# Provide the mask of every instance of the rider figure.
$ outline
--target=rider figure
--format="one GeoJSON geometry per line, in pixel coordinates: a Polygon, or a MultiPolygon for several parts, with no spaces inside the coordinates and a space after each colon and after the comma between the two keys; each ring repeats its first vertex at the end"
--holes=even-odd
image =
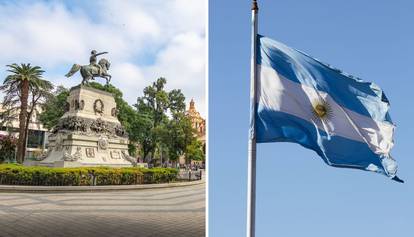
{"type": "Polygon", "coordinates": [[[90,65],[95,67],[98,68],[98,75],[101,75],[102,73],[102,68],[97,62],[97,56],[108,53],[106,52],[97,53],[96,49],[91,51],[90,61],[90,65]]]}

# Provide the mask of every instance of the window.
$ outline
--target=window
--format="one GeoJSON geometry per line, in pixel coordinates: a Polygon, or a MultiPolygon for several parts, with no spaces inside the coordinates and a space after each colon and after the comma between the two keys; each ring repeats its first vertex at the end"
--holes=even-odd
{"type": "Polygon", "coordinates": [[[30,130],[29,129],[27,143],[27,148],[43,148],[44,135],[44,131],[30,130]]]}

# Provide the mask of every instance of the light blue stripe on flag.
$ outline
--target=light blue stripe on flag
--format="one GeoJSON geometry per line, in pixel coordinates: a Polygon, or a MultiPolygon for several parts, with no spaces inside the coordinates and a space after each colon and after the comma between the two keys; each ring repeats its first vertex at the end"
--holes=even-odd
{"type": "Polygon", "coordinates": [[[321,91],[324,91],[330,94],[338,104],[362,114],[369,116],[376,120],[392,122],[388,113],[389,105],[388,100],[383,92],[376,84],[363,81],[350,75],[343,73],[338,69],[330,67],[303,53],[271,39],[259,35],[258,46],[259,46],[257,62],[258,64],[275,68],[279,74],[290,80],[294,81],[301,84],[312,86],[321,91]]]}
{"type": "Polygon", "coordinates": [[[258,74],[256,125],[256,138],[258,143],[269,142],[294,142],[313,150],[329,165],[336,167],[354,168],[381,173],[401,182],[396,175],[397,164],[390,154],[393,143],[394,126],[388,113],[389,102],[382,90],[373,83],[364,82],[318,61],[303,53],[263,36],[258,36],[258,54],[257,58],[258,74]]]}

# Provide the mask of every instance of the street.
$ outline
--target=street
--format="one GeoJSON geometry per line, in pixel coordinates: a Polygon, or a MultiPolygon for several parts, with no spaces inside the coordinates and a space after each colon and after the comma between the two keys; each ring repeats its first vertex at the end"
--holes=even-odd
{"type": "Polygon", "coordinates": [[[27,236],[34,237],[40,236],[51,237],[81,236],[86,237],[124,236],[155,237],[200,237],[205,236],[205,184],[182,187],[125,191],[112,191],[65,193],[0,193],[0,237],[16,236],[21,237],[27,236]]]}

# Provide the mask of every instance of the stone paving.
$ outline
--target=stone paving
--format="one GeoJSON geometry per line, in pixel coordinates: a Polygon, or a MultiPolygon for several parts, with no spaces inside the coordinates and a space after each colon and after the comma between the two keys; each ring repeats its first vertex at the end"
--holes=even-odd
{"type": "Polygon", "coordinates": [[[82,192],[72,193],[0,193],[0,237],[35,237],[39,236],[52,237],[65,237],[69,236],[82,237],[104,237],[108,236],[115,237],[130,237],[134,236],[141,237],[200,237],[205,236],[205,184],[200,185],[171,188],[123,191],[82,192]]]}

